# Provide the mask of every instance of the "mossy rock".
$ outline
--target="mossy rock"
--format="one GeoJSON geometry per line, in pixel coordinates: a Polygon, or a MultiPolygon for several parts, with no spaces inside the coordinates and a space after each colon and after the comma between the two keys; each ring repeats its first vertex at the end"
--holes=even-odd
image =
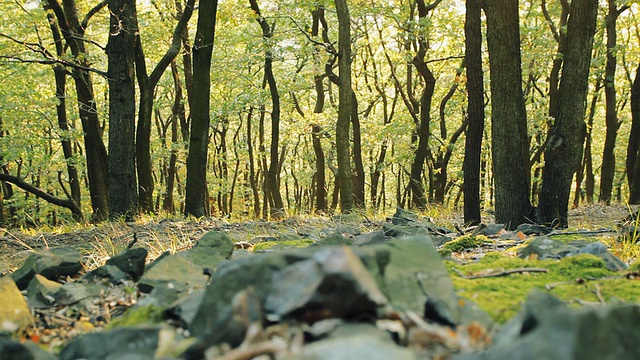
{"type": "Polygon", "coordinates": [[[479,236],[466,235],[446,243],[439,251],[440,255],[444,257],[450,256],[452,252],[461,252],[467,249],[471,249],[476,248],[480,246],[485,242],[491,241],[485,236],[477,235],[479,236]]]}
{"type": "Polygon", "coordinates": [[[153,305],[146,306],[134,307],[128,309],[120,316],[115,318],[108,324],[107,329],[111,329],[119,327],[155,324],[163,322],[165,320],[164,309],[153,305]]]}
{"type": "Polygon", "coordinates": [[[315,241],[308,239],[298,239],[294,240],[288,240],[279,242],[277,241],[262,242],[254,245],[253,250],[255,252],[259,251],[272,250],[280,250],[298,248],[304,248],[312,245],[315,241]]]}

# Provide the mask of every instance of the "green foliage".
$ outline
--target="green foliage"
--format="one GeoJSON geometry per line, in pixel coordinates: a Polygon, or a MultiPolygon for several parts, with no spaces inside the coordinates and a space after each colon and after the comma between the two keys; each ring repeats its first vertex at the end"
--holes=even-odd
{"type": "Polygon", "coordinates": [[[439,250],[441,256],[449,256],[453,252],[461,252],[467,249],[473,249],[477,248],[481,245],[486,242],[490,242],[492,241],[485,236],[480,235],[476,236],[472,235],[465,235],[448,242],[439,250]]]}
{"type": "Polygon", "coordinates": [[[122,315],[111,320],[111,322],[107,325],[107,329],[118,328],[116,327],[133,326],[147,324],[155,324],[163,322],[165,319],[164,311],[162,308],[152,305],[147,306],[131,307],[125,311],[122,315]]]}

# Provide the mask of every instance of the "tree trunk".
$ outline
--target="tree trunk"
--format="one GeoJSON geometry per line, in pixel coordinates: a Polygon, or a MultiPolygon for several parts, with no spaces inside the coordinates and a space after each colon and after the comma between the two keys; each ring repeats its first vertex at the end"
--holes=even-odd
{"type": "Polygon", "coordinates": [[[210,116],[210,73],[218,0],[203,0],[200,2],[196,35],[193,48],[193,92],[191,112],[192,116],[191,123],[189,147],[187,162],[186,196],[185,201],[185,214],[197,217],[202,217],[208,213],[208,201],[206,181],[206,175],[208,152],[210,116]]]}
{"type": "MultiPolygon", "coordinates": [[[[109,173],[108,158],[106,148],[102,139],[103,130],[100,125],[91,77],[89,72],[74,68],[71,73],[75,83],[79,114],[84,134],[86,164],[90,195],[93,212],[92,221],[103,221],[109,217],[108,191],[109,173]]],[[[89,66],[88,58],[85,50],[84,31],[90,18],[106,5],[106,1],[101,2],[89,11],[81,24],[79,20],[74,0],[63,0],[63,7],[55,0],[47,0],[49,6],[55,14],[59,27],[67,45],[70,48],[75,61],[84,66],[89,66]]]]}
{"type": "Polygon", "coordinates": [[[107,47],[109,84],[109,200],[111,217],[120,216],[130,219],[137,211],[137,191],[135,161],[135,81],[134,58],[137,32],[138,32],[135,0],[109,0],[110,24],[109,41],[107,47]]]}
{"type": "Polygon", "coordinates": [[[315,164],[316,172],[315,170],[316,188],[315,193],[316,197],[315,206],[316,211],[325,213],[328,212],[325,169],[325,157],[321,143],[321,139],[323,134],[322,128],[316,124],[312,124],[312,142],[316,160],[315,164]]]}
{"type": "Polygon", "coordinates": [[[465,139],[465,151],[463,163],[464,222],[473,225],[478,225],[481,221],[480,176],[482,141],[484,129],[484,84],[482,62],[481,4],[475,0],[466,0],[465,43],[465,50],[468,102],[467,106],[468,126],[465,139]]]}
{"type": "MultiPolygon", "coordinates": [[[[637,160],[640,156],[639,154],[640,146],[640,63],[637,68],[635,78],[631,86],[631,104],[632,122],[627,149],[626,170],[629,188],[633,188],[632,184],[640,180],[635,177],[634,170],[637,160]]],[[[640,200],[640,192],[634,196],[634,199],[640,200]]],[[[640,187],[636,188],[640,191],[640,187]]]]}
{"type": "Polygon", "coordinates": [[[351,47],[350,18],[349,11],[346,0],[334,0],[337,12],[339,32],[338,49],[339,55],[338,59],[339,69],[339,99],[338,118],[336,124],[336,146],[338,167],[337,180],[340,192],[340,203],[342,213],[347,213],[352,212],[355,207],[355,194],[351,179],[350,144],[350,124],[352,111],[353,91],[351,81],[351,47]]]}
{"type": "Polygon", "coordinates": [[[579,165],[582,149],[580,142],[581,136],[585,128],[584,119],[588,86],[589,69],[596,25],[597,1],[591,0],[573,0],[571,7],[571,15],[568,21],[567,30],[567,50],[564,57],[564,62],[560,87],[558,111],[546,149],[538,211],[538,222],[552,224],[564,228],[568,226],[568,207],[572,177],[579,165]]]}
{"type": "Polygon", "coordinates": [[[601,169],[601,174],[600,193],[599,200],[607,204],[611,202],[611,197],[615,172],[615,144],[620,124],[617,117],[617,108],[615,83],[617,42],[616,24],[620,11],[617,9],[615,0],[608,0],[608,12],[605,18],[607,39],[607,51],[604,82],[606,107],[605,114],[606,132],[603,153],[603,159],[601,169]]]}
{"type": "Polygon", "coordinates": [[[358,114],[358,102],[354,91],[353,93],[351,123],[353,130],[353,183],[355,198],[355,206],[361,209],[365,209],[365,175],[362,157],[362,152],[361,131],[360,122],[358,114]]]}
{"type": "Polygon", "coordinates": [[[504,224],[511,230],[523,222],[531,221],[531,205],[529,199],[529,187],[527,170],[528,152],[525,101],[522,88],[522,80],[519,23],[518,0],[497,0],[486,2],[485,7],[487,22],[487,40],[489,53],[492,115],[492,138],[493,172],[495,184],[495,221],[504,224]]]}
{"type": "MultiPolygon", "coordinates": [[[[274,75],[273,70],[273,54],[267,43],[267,50],[265,50],[264,70],[266,82],[269,88],[272,103],[271,116],[271,136],[269,166],[264,178],[264,187],[268,202],[271,206],[271,215],[277,217],[282,217],[284,214],[284,206],[279,187],[280,183],[279,164],[279,142],[280,120],[280,97],[274,75]]],[[[272,30],[266,19],[262,16],[256,0],[250,0],[250,4],[252,9],[258,16],[256,20],[261,27],[263,40],[266,44],[273,35],[272,30]]]]}

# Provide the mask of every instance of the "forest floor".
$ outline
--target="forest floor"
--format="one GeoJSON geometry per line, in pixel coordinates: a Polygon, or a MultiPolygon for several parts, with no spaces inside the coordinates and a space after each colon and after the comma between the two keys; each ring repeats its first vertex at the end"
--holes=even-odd
{"type": "MultiPolygon", "coordinates": [[[[107,259],[125,249],[130,242],[134,240],[149,250],[148,262],[152,260],[168,249],[173,252],[191,247],[202,235],[211,230],[224,230],[242,248],[243,244],[250,245],[263,238],[289,232],[301,234],[331,226],[337,223],[348,223],[348,220],[325,217],[296,216],[280,221],[272,222],[260,220],[242,220],[232,221],[214,218],[195,220],[173,219],[142,219],[135,222],[110,222],[97,225],[87,224],[45,229],[10,229],[0,228],[0,276],[18,269],[32,251],[50,247],[69,246],[80,249],[85,256],[85,265],[88,270],[101,266],[107,259]]],[[[615,230],[634,209],[622,204],[605,205],[597,204],[571,209],[569,216],[570,228],[593,230],[607,228],[615,230]]],[[[451,229],[463,224],[462,214],[448,210],[440,211],[436,208],[429,211],[432,220],[436,225],[451,229]]],[[[384,219],[394,215],[391,209],[389,213],[363,222],[358,220],[354,222],[363,232],[379,229],[384,219]]],[[[491,224],[495,221],[490,214],[483,213],[483,223],[491,224]]],[[[625,259],[625,254],[618,254],[626,261],[631,262],[636,259],[625,259]]],[[[473,249],[469,249],[467,256],[473,257],[473,249]]]]}

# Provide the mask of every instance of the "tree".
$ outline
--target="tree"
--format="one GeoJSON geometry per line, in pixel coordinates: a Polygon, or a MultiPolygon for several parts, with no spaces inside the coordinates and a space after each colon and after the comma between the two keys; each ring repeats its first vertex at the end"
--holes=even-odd
{"type": "MultiPolygon", "coordinates": [[[[273,54],[271,50],[269,42],[273,35],[272,28],[268,23],[266,19],[262,16],[256,0],[250,0],[251,7],[257,16],[256,20],[260,26],[265,47],[264,66],[264,73],[265,81],[269,88],[272,103],[271,116],[271,136],[269,166],[265,175],[264,180],[265,204],[271,205],[271,216],[281,217],[284,213],[284,204],[279,190],[280,178],[279,172],[280,168],[279,161],[280,116],[280,98],[273,70],[273,54]]],[[[267,211],[266,207],[263,211],[267,211]]]]}
{"type": "Polygon", "coordinates": [[[110,22],[109,41],[107,46],[109,85],[109,194],[110,216],[124,216],[130,219],[137,211],[138,202],[135,163],[135,86],[134,58],[137,32],[138,34],[137,16],[135,0],[109,0],[110,22]]]}
{"type": "Polygon", "coordinates": [[[90,73],[91,68],[85,47],[84,34],[91,18],[107,5],[106,1],[101,2],[89,10],[81,22],[79,18],[74,0],[63,1],[63,7],[55,0],[47,0],[48,6],[54,13],[67,47],[70,49],[75,62],[72,66],[71,75],[75,82],[79,116],[81,120],[84,135],[85,153],[90,194],[93,211],[92,221],[101,221],[107,219],[109,215],[108,192],[109,171],[107,151],[102,138],[102,129],[99,121],[92,79],[90,73]]]}
{"type": "Polygon", "coordinates": [[[512,229],[525,222],[530,221],[532,208],[529,198],[529,187],[527,170],[528,152],[525,103],[522,87],[522,79],[518,4],[518,0],[497,0],[485,2],[485,10],[487,25],[487,40],[489,55],[491,92],[493,173],[495,185],[495,217],[497,222],[506,224],[508,228],[512,229]]]}
{"type": "Polygon", "coordinates": [[[538,221],[542,223],[553,224],[563,228],[568,226],[568,206],[570,194],[571,181],[580,163],[582,149],[581,142],[582,135],[585,130],[584,119],[586,108],[586,96],[588,88],[588,78],[595,31],[596,27],[597,1],[591,0],[573,0],[567,26],[567,44],[559,90],[558,109],[557,116],[554,121],[545,151],[545,162],[543,170],[542,183],[538,209],[538,221]]]}
{"type": "Polygon", "coordinates": [[[193,92],[191,108],[192,119],[190,133],[189,150],[187,160],[186,199],[185,200],[185,214],[197,217],[202,217],[208,213],[208,201],[206,181],[206,175],[208,152],[210,116],[210,73],[215,31],[216,17],[218,0],[203,0],[200,2],[196,34],[193,49],[193,92]]]}
{"type": "Polygon", "coordinates": [[[464,175],[464,183],[463,187],[464,197],[464,222],[471,224],[477,224],[481,223],[480,178],[481,152],[484,127],[484,93],[482,60],[481,4],[476,0],[466,0],[465,33],[465,51],[467,83],[467,108],[468,126],[465,139],[465,152],[463,165],[464,175]]]}
{"type": "Polygon", "coordinates": [[[605,113],[606,133],[603,152],[603,160],[601,170],[601,179],[599,200],[608,204],[610,202],[615,172],[615,155],[614,151],[618,130],[621,124],[618,119],[615,81],[615,77],[617,62],[617,38],[616,23],[620,14],[626,10],[629,6],[623,6],[617,9],[616,0],[608,0],[608,12],[605,18],[607,38],[607,50],[605,71],[604,84],[606,106],[605,113]]]}
{"type": "Polygon", "coordinates": [[[138,120],[138,125],[136,131],[136,144],[135,151],[137,163],[137,172],[139,183],[138,189],[140,208],[147,213],[153,210],[153,199],[154,181],[152,175],[150,140],[151,132],[151,122],[155,89],[162,75],[178,54],[181,48],[181,36],[186,30],[188,22],[192,16],[195,0],[188,0],[184,8],[179,14],[179,20],[174,30],[171,44],[163,56],[148,75],[146,64],[147,61],[139,33],[136,37],[135,58],[136,72],[140,93],[138,120]]]}
{"type": "Polygon", "coordinates": [[[640,172],[640,155],[639,151],[640,147],[640,65],[638,65],[636,72],[635,78],[631,86],[631,101],[632,123],[627,150],[626,169],[630,191],[629,200],[629,204],[636,204],[640,203],[640,172]]]}
{"type": "Polygon", "coordinates": [[[342,213],[348,213],[354,210],[355,206],[355,199],[353,187],[351,180],[350,144],[350,126],[353,102],[353,91],[351,83],[351,42],[349,9],[345,0],[335,0],[335,4],[338,18],[338,44],[339,84],[339,101],[338,118],[336,122],[336,146],[338,169],[337,179],[340,191],[340,203],[342,213]]]}

